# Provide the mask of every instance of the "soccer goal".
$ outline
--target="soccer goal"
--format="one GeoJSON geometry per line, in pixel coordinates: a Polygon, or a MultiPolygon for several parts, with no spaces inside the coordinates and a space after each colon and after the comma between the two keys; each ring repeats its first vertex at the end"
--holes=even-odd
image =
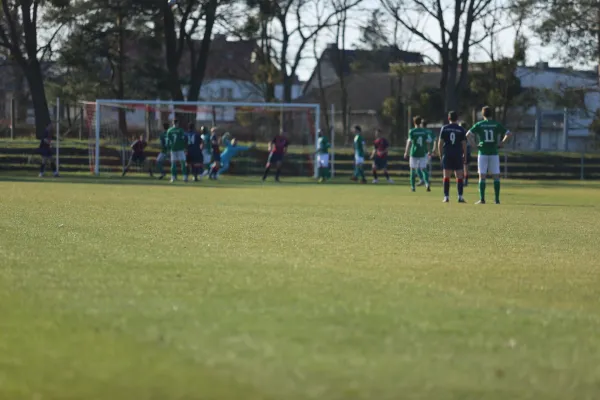
{"type": "Polygon", "coordinates": [[[233,160],[230,170],[232,174],[260,174],[268,156],[268,143],[282,130],[291,143],[284,164],[284,174],[290,176],[316,176],[317,168],[314,155],[317,144],[320,119],[320,108],[318,104],[219,102],[199,102],[115,100],[97,100],[93,102],[83,102],[87,131],[89,139],[89,157],[90,171],[95,174],[114,172],[121,172],[130,157],[130,143],[141,136],[148,141],[147,158],[154,161],[159,149],[159,136],[163,129],[163,123],[171,123],[176,116],[185,131],[189,123],[193,123],[197,131],[203,126],[208,128],[217,127],[219,136],[227,132],[236,139],[239,145],[251,147],[233,160]]]}

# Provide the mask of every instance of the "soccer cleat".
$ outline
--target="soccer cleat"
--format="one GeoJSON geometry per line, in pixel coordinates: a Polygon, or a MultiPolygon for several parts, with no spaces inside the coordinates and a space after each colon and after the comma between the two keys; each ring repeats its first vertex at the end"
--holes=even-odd
{"type": "Polygon", "coordinates": [[[458,199],[458,203],[466,203],[465,199],[463,197],[459,197],[458,199]]]}
{"type": "Polygon", "coordinates": [[[485,200],[480,200],[475,203],[476,204],[486,204],[485,200]]]}
{"type": "Polygon", "coordinates": [[[323,183],[324,181],[324,177],[323,179],[322,177],[318,179],[318,183],[323,183]]]}
{"type": "Polygon", "coordinates": [[[388,181],[387,182],[391,184],[395,183],[394,182],[391,178],[386,180],[388,181]]]}
{"type": "Polygon", "coordinates": [[[426,189],[427,192],[431,192],[431,189],[429,184],[426,189]]]}
{"type": "Polygon", "coordinates": [[[366,184],[367,183],[366,179],[362,179],[361,182],[361,184],[366,184]]]}
{"type": "Polygon", "coordinates": [[[352,181],[356,181],[354,182],[358,181],[358,178],[356,176],[354,176],[349,179],[352,181]]]}
{"type": "Polygon", "coordinates": [[[498,205],[501,203],[499,202],[501,201],[497,200],[496,199],[495,204],[499,204],[498,205]]]}
{"type": "Polygon", "coordinates": [[[448,203],[449,201],[449,197],[445,196],[443,200],[444,203],[448,203]]]}
{"type": "Polygon", "coordinates": [[[378,179],[373,179],[372,183],[375,184],[377,184],[379,182],[378,179]]]}
{"type": "Polygon", "coordinates": [[[198,182],[199,180],[197,176],[194,176],[193,179],[194,182],[198,182]]]}
{"type": "Polygon", "coordinates": [[[176,177],[174,176],[172,176],[170,180],[171,183],[174,183],[176,181],[176,177]]]}
{"type": "Polygon", "coordinates": [[[411,192],[415,192],[416,191],[415,187],[411,187],[411,192]]]}

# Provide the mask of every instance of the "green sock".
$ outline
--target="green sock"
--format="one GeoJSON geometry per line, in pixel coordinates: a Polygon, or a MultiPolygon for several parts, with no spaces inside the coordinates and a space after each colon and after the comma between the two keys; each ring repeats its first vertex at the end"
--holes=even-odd
{"type": "Polygon", "coordinates": [[[427,170],[423,170],[422,172],[423,176],[422,178],[426,185],[427,186],[429,186],[429,171],[427,170]]]}
{"type": "Polygon", "coordinates": [[[318,178],[323,178],[323,169],[324,168],[320,167],[318,169],[318,178]]]}
{"type": "Polygon", "coordinates": [[[424,181],[423,172],[421,169],[417,169],[416,172],[421,180],[424,181]]]}
{"type": "Polygon", "coordinates": [[[355,165],[353,175],[354,178],[358,178],[358,167],[359,166],[355,165]]]}
{"type": "Polygon", "coordinates": [[[329,167],[325,167],[327,168],[324,168],[325,172],[325,177],[328,179],[332,178],[331,177],[331,172],[329,167]]]}
{"type": "Polygon", "coordinates": [[[410,176],[410,185],[413,190],[415,188],[416,172],[414,169],[411,169],[410,176]]]}
{"type": "Polygon", "coordinates": [[[365,178],[364,171],[362,166],[361,164],[358,168],[358,173],[361,179],[364,180],[365,180],[365,178]]]}
{"type": "Polygon", "coordinates": [[[177,167],[175,162],[174,162],[172,163],[171,164],[171,176],[176,178],[177,174],[177,167]]]}
{"type": "Polygon", "coordinates": [[[494,182],[495,202],[499,202],[500,194],[500,181],[499,179],[495,179],[494,182]]]}
{"type": "Polygon", "coordinates": [[[480,199],[481,201],[485,201],[485,195],[486,183],[485,179],[481,179],[479,182],[479,187],[480,199]]]}
{"type": "Polygon", "coordinates": [[[187,166],[185,162],[182,162],[182,172],[185,177],[187,177],[188,173],[187,168],[187,166]]]}
{"type": "Polygon", "coordinates": [[[164,170],[163,163],[161,162],[159,163],[158,164],[158,170],[161,175],[164,175],[164,170]]]}

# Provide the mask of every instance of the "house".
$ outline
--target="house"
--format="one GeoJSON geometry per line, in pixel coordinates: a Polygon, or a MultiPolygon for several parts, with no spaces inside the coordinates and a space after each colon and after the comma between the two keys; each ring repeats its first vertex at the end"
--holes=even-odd
{"type": "Polygon", "coordinates": [[[387,47],[375,50],[370,50],[348,49],[339,50],[336,44],[329,44],[318,59],[317,64],[310,77],[304,87],[303,92],[305,95],[320,87],[326,87],[338,81],[340,73],[344,76],[349,76],[355,73],[386,73],[390,71],[390,65],[395,63],[418,64],[423,64],[423,55],[419,53],[400,50],[392,47],[387,47]]]}

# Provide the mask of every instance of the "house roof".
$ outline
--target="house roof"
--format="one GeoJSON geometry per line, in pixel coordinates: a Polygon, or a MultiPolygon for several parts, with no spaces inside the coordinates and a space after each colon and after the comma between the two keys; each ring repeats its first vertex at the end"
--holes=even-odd
{"type": "Polygon", "coordinates": [[[339,50],[336,45],[329,45],[322,53],[315,68],[312,72],[310,77],[307,81],[307,83],[312,81],[321,63],[328,63],[337,71],[341,71],[346,76],[352,73],[362,72],[367,73],[381,73],[390,71],[390,64],[398,63],[419,64],[423,63],[423,57],[422,53],[404,51],[393,47],[386,47],[375,50],[347,49],[339,50]]]}
{"type": "MultiPolygon", "coordinates": [[[[373,73],[356,73],[349,76],[345,81],[348,102],[348,106],[355,110],[380,110],[385,99],[394,96],[399,89],[400,85],[399,79],[396,74],[384,72],[377,72],[373,73]]],[[[431,88],[439,87],[440,77],[440,73],[421,73],[405,75],[402,80],[402,94],[406,99],[415,91],[431,88]]],[[[341,108],[341,102],[342,92],[339,81],[324,88],[325,100],[327,104],[334,104],[337,109],[341,108]]],[[[296,100],[297,102],[310,103],[321,103],[321,91],[316,89],[296,100]]]]}

